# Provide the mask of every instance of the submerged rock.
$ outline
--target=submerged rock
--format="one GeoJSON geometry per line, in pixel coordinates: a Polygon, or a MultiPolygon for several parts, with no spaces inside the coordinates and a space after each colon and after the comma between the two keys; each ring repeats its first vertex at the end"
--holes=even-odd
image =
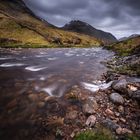
{"type": "Polygon", "coordinates": [[[113,103],[118,104],[123,104],[124,103],[124,99],[120,94],[116,93],[112,93],[110,96],[110,99],[113,103]]]}

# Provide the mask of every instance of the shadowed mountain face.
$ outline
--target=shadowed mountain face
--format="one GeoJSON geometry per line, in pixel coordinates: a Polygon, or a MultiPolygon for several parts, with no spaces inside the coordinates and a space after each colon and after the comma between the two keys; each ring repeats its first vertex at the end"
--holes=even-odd
{"type": "Polygon", "coordinates": [[[63,47],[82,46],[98,46],[102,43],[96,39],[96,38],[84,35],[79,35],[79,34],[61,30],[52,25],[36,16],[31,10],[29,10],[22,0],[0,0],[0,29],[1,27],[0,34],[0,46],[7,46],[14,47],[19,46],[23,47],[29,45],[27,46],[36,47],[40,46],[43,47],[63,47]]]}
{"type": "Polygon", "coordinates": [[[110,33],[105,32],[97,29],[86,23],[78,20],[73,20],[75,21],[71,21],[68,25],[67,23],[63,28],[63,29],[76,32],[92,36],[101,40],[105,43],[112,43],[117,41],[117,39],[110,33]]]}

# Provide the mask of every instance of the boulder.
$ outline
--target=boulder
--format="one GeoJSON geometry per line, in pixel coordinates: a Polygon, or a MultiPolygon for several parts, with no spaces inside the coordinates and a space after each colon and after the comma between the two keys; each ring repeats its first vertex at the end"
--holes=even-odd
{"type": "Polygon", "coordinates": [[[116,91],[122,93],[127,93],[127,83],[126,79],[122,79],[117,81],[116,81],[112,84],[112,88],[116,91]]]}
{"type": "Polygon", "coordinates": [[[110,96],[110,100],[115,104],[123,104],[124,102],[124,98],[118,93],[112,93],[110,96]]]}

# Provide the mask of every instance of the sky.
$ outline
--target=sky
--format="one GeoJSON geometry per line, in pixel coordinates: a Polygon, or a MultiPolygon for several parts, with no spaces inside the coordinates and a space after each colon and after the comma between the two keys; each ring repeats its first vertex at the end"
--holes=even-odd
{"type": "Polygon", "coordinates": [[[53,24],[60,27],[64,26],[64,25],[72,20],[80,20],[86,22],[96,28],[99,29],[109,32],[116,36],[118,38],[129,36],[133,34],[140,34],[140,0],[24,0],[27,5],[36,15],[53,24]]]}

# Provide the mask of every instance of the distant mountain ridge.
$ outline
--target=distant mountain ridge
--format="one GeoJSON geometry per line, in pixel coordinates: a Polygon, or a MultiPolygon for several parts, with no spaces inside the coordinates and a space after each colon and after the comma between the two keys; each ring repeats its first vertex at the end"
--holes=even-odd
{"type": "Polygon", "coordinates": [[[128,39],[134,38],[140,36],[140,34],[132,34],[131,36],[127,37],[123,37],[118,40],[120,41],[124,41],[128,39]]]}
{"type": "Polygon", "coordinates": [[[112,43],[117,41],[116,37],[111,34],[112,33],[105,32],[101,30],[99,30],[93,27],[87,23],[83,22],[79,20],[74,20],[70,22],[67,24],[63,26],[65,27],[62,27],[62,29],[70,31],[72,31],[88,35],[92,36],[101,40],[106,43],[112,43]]]}

